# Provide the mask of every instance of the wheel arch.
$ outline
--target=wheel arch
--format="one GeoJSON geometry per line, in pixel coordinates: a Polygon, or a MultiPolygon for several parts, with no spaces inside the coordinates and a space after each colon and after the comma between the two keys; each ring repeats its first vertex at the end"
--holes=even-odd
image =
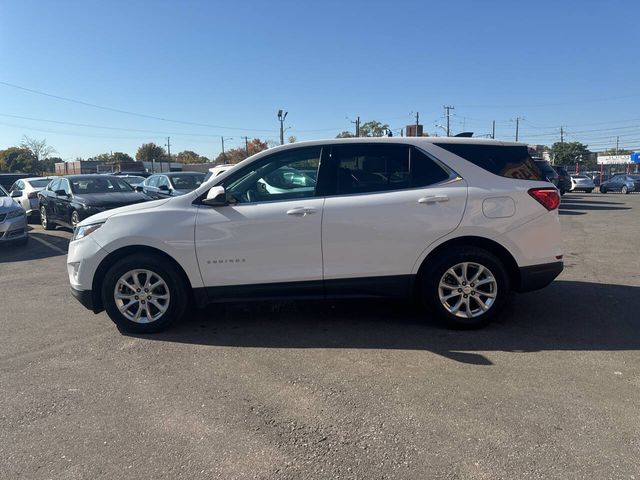
{"type": "Polygon", "coordinates": [[[205,299],[200,297],[194,290],[187,274],[180,264],[171,256],[165,252],[157,248],[144,245],[130,245],[117,249],[110,253],[101,261],[94,274],[92,285],[92,291],[93,309],[96,313],[104,309],[101,294],[103,282],[107,271],[109,267],[119,260],[128,256],[144,254],[152,255],[161,258],[173,265],[180,274],[192,299],[200,306],[206,303],[205,299]]]}
{"type": "Polygon", "coordinates": [[[429,264],[437,258],[442,252],[452,248],[471,247],[476,247],[488,251],[502,261],[509,276],[509,280],[513,290],[519,290],[521,281],[520,276],[520,270],[514,257],[506,248],[495,241],[484,237],[474,236],[463,236],[447,240],[432,250],[423,260],[417,272],[414,288],[420,285],[420,281],[429,264]]]}

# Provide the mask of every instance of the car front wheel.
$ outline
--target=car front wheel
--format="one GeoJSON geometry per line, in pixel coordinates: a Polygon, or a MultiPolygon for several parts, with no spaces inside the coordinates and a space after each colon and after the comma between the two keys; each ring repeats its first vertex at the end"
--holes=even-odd
{"type": "Polygon", "coordinates": [[[41,206],[40,209],[40,221],[42,226],[44,230],[52,230],[55,228],[55,224],[54,224],[50,221],[49,221],[47,213],[46,208],[45,206],[41,206]]]}
{"type": "Polygon", "coordinates": [[[494,255],[482,249],[469,247],[448,251],[430,264],[423,274],[419,290],[423,303],[443,321],[448,327],[469,329],[484,326],[494,318],[503,307],[510,292],[509,277],[502,262],[494,255]]]}
{"type": "Polygon", "coordinates": [[[626,194],[630,193],[629,192],[628,187],[625,185],[623,185],[621,189],[621,193],[626,194]]]}
{"type": "Polygon", "coordinates": [[[164,330],[183,316],[187,303],[187,288],[180,272],[169,263],[154,256],[144,254],[124,258],[116,262],[106,273],[101,293],[104,307],[109,316],[122,331],[134,333],[152,333],[164,330]]]}

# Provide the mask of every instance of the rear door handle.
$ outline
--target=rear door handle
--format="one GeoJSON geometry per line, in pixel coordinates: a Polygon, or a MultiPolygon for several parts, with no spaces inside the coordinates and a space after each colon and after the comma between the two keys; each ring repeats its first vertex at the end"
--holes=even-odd
{"type": "Polygon", "coordinates": [[[445,202],[449,200],[449,197],[446,195],[437,195],[433,196],[429,196],[423,197],[418,200],[418,203],[423,204],[433,204],[438,203],[445,202]]]}
{"type": "Polygon", "coordinates": [[[316,209],[315,208],[305,207],[297,207],[286,211],[287,215],[302,216],[306,216],[304,215],[315,213],[316,209]]]}

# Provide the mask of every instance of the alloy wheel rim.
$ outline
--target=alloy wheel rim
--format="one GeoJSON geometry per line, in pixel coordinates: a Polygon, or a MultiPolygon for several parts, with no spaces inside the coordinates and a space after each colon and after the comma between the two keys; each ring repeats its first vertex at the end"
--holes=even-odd
{"type": "Polygon", "coordinates": [[[136,269],[127,272],[120,277],[116,283],[113,293],[115,304],[121,314],[130,321],[137,323],[151,323],[158,320],[169,309],[170,295],[168,285],[160,275],[148,269],[136,269]]]}
{"type": "Polygon", "coordinates": [[[41,210],[41,223],[44,228],[46,228],[47,224],[46,209],[45,211],[44,206],[41,210]]]}
{"type": "Polygon", "coordinates": [[[479,317],[487,313],[495,303],[497,297],[498,287],[494,274],[485,266],[476,262],[462,262],[451,267],[441,277],[438,288],[439,299],[443,307],[450,313],[456,317],[466,319],[479,317]]]}
{"type": "Polygon", "coordinates": [[[77,212],[74,211],[72,214],[71,219],[72,226],[75,228],[79,222],[79,220],[77,212]]]}

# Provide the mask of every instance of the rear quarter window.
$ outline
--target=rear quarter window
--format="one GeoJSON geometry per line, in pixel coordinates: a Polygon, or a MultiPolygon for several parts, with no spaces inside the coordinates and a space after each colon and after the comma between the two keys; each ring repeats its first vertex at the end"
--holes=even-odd
{"type": "Polygon", "coordinates": [[[513,146],[491,145],[446,143],[434,143],[439,147],[444,149],[494,174],[502,177],[523,180],[533,180],[538,181],[543,179],[543,175],[539,168],[529,154],[526,146],[513,146]]]}

